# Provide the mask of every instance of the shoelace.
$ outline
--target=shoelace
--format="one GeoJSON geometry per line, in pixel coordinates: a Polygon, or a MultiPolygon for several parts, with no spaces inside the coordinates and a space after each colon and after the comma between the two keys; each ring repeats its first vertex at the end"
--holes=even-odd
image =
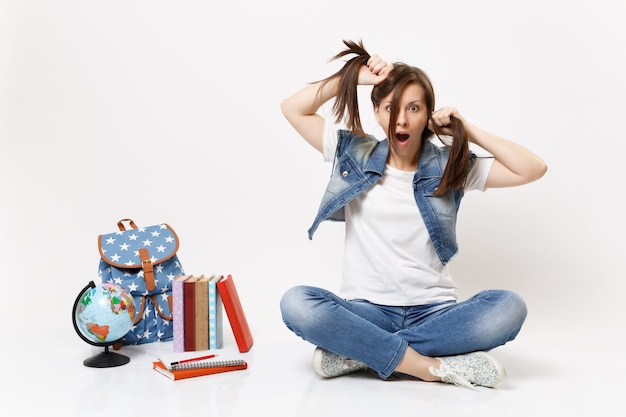
{"type": "Polygon", "coordinates": [[[476,390],[475,386],[471,383],[463,376],[451,370],[443,370],[430,366],[429,369],[430,373],[434,376],[440,377],[443,382],[449,382],[457,386],[465,387],[474,390],[476,390]]]}

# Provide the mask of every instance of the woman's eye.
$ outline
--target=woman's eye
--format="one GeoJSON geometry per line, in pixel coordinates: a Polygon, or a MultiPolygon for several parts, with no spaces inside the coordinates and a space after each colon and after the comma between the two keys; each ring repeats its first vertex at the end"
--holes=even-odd
{"type": "Polygon", "coordinates": [[[385,109],[387,112],[391,112],[391,106],[386,106],[385,109]]]}
{"type": "Polygon", "coordinates": [[[417,112],[419,110],[418,106],[412,105],[414,106],[410,106],[409,109],[409,111],[413,112],[417,112]]]}

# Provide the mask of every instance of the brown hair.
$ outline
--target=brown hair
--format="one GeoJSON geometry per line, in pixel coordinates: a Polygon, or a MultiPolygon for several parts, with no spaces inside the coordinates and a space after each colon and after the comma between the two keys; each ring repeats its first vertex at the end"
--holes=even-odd
{"type": "MultiPolygon", "coordinates": [[[[361,123],[358,105],[357,86],[360,66],[366,64],[370,57],[363,45],[362,41],[357,42],[343,40],[347,48],[332,57],[331,61],[350,55],[355,55],[346,61],[343,67],[334,74],[322,80],[322,88],[332,78],[339,77],[339,90],[332,109],[338,123],[345,119],[347,127],[358,136],[366,136],[361,123]]],[[[401,63],[393,63],[393,70],[388,77],[379,84],[374,86],[371,93],[371,100],[374,106],[378,107],[382,99],[393,92],[389,125],[387,134],[389,138],[393,137],[398,114],[398,100],[405,87],[411,84],[418,84],[423,88],[429,121],[435,107],[435,96],[432,84],[426,73],[421,69],[401,63]]],[[[438,196],[442,195],[451,189],[461,189],[465,183],[469,170],[470,153],[467,134],[460,120],[452,116],[451,121],[451,127],[453,131],[453,138],[448,161],[439,185],[434,194],[438,196]]],[[[435,135],[439,136],[442,132],[438,126],[434,125],[434,132],[426,126],[422,134],[422,143],[435,135]]],[[[396,143],[390,139],[390,146],[395,147],[396,143]]]]}

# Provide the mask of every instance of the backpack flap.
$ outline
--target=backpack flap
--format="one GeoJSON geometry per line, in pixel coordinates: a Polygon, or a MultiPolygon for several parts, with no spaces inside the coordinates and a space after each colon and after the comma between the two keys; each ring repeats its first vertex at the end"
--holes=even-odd
{"type": "Polygon", "coordinates": [[[171,265],[180,269],[176,255],[179,245],[179,240],[174,230],[166,223],[158,225],[146,227],[139,227],[98,236],[98,246],[103,266],[110,270],[116,270],[123,271],[126,276],[126,281],[131,276],[143,278],[144,283],[143,288],[136,288],[137,283],[135,280],[135,288],[128,288],[132,292],[139,291],[152,293],[156,289],[168,285],[168,281],[159,283],[158,277],[155,280],[155,272],[165,272],[164,268],[169,269],[168,264],[173,263],[178,265],[171,265]]]}

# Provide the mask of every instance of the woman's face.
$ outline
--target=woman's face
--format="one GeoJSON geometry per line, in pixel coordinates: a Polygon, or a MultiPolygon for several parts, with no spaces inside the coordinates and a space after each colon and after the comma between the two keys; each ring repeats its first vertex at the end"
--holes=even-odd
{"type": "MultiPolygon", "coordinates": [[[[394,141],[395,145],[390,147],[391,151],[399,157],[404,158],[414,158],[420,149],[422,137],[422,133],[428,122],[428,114],[423,87],[415,82],[407,85],[401,94],[399,101],[398,117],[394,127],[392,126],[393,137],[387,138],[390,142],[394,141]]],[[[380,101],[380,106],[374,109],[378,121],[385,132],[389,132],[390,117],[393,92],[380,101]]]]}

